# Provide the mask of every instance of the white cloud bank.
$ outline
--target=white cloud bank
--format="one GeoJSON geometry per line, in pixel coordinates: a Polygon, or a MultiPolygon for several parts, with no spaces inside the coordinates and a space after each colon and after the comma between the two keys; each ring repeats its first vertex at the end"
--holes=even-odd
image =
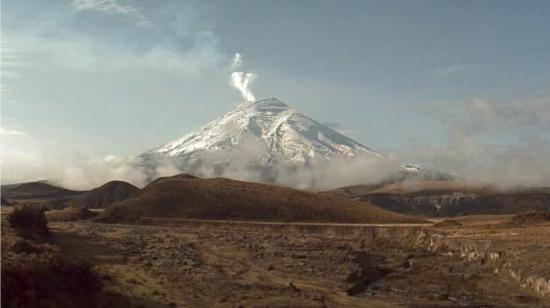
{"type": "Polygon", "coordinates": [[[463,112],[463,116],[451,115],[444,116],[443,123],[448,126],[451,133],[447,143],[439,146],[423,144],[419,142],[412,144],[398,152],[403,159],[456,175],[469,182],[476,183],[491,184],[505,188],[517,186],[550,186],[550,104],[546,101],[540,103],[526,102],[510,104],[493,102],[478,98],[474,98],[461,105],[462,109],[457,114],[463,112]]]}
{"type": "Polygon", "coordinates": [[[64,187],[79,190],[91,189],[112,180],[123,180],[138,186],[146,185],[146,175],[141,169],[134,167],[135,157],[121,158],[110,155],[103,158],[94,158],[82,153],[68,150],[56,152],[52,151],[45,152],[41,149],[28,144],[16,146],[12,143],[2,140],[2,171],[2,183],[12,183],[41,180],[47,180],[64,187]]]}
{"type": "Polygon", "coordinates": [[[6,128],[4,127],[0,127],[0,136],[22,136],[26,135],[26,133],[15,129],[6,128]]]}
{"type": "MultiPolygon", "coordinates": [[[[495,185],[502,188],[510,188],[520,186],[550,186],[550,166],[549,123],[550,111],[545,104],[525,104],[522,109],[507,104],[499,104],[479,99],[473,99],[463,104],[466,117],[445,118],[445,122],[450,124],[451,134],[448,143],[438,146],[434,145],[412,144],[396,155],[383,160],[360,157],[353,159],[335,159],[328,161],[313,162],[311,168],[289,168],[283,164],[270,171],[270,176],[275,183],[299,188],[324,190],[348,185],[376,183],[400,171],[400,161],[417,163],[424,167],[453,174],[470,183],[495,185]],[[516,139],[498,143],[498,132],[510,139],[510,131],[516,132],[516,139]],[[483,136],[487,134],[490,138],[486,141],[483,136]]],[[[183,172],[187,172],[207,177],[221,176],[250,181],[262,181],[266,171],[257,168],[261,153],[267,150],[253,140],[242,144],[242,148],[235,148],[230,153],[201,156],[202,165],[198,168],[190,166],[179,168],[170,160],[161,161],[152,172],[141,167],[141,161],[135,157],[122,158],[110,155],[103,158],[94,158],[82,153],[53,148],[39,148],[29,135],[19,139],[13,136],[21,136],[17,130],[4,130],[11,138],[2,138],[2,174],[5,182],[27,181],[41,179],[49,179],[63,186],[75,189],[88,189],[99,186],[110,180],[124,180],[138,186],[146,185],[152,173],[158,176],[167,176],[183,172]]]]}

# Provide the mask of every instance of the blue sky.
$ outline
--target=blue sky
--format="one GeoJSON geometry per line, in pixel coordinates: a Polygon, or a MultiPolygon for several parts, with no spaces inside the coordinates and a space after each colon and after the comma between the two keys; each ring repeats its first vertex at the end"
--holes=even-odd
{"type": "Polygon", "coordinates": [[[2,159],[4,178],[16,178],[22,165],[40,165],[47,161],[64,161],[42,153],[60,152],[77,153],[88,158],[135,155],[195,129],[234,107],[240,99],[239,93],[229,86],[230,64],[236,51],[243,55],[245,69],[259,76],[252,87],[257,98],[276,97],[321,122],[331,122],[348,135],[374,149],[398,155],[404,159],[450,170],[475,157],[484,156],[470,168],[502,156],[523,147],[533,148],[545,155],[550,143],[550,58],[550,1],[253,1],[41,0],[3,0],[2,5],[2,159]],[[457,142],[476,144],[469,153],[448,153],[454,148],[469,148],[457,142]],[[449,157],[458,157],[462,160],[448,162],[449,157]]]}

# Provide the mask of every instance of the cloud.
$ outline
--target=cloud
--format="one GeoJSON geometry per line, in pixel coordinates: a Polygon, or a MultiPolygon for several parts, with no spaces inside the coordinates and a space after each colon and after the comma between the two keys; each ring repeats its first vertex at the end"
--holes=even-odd
{"type": "Polygon", "coordinates": [[[281,168],[275,181],[278,184],[302,189],[321,190],[326,190],[341,187],[359,184],[371,184],[380,182],[397,175],[402,171],[401,164],[395,157],[388,156],[384,158],[360,155],[353,158],[335,158],[328,160],[313,161],[311,168],[299,168],[290,170],[281,168]]]}
{"type": "Polygon", "coordinates": [[[461,64],[453,64],[455,65],[444,66],[440,66],[432,69],[428,71],[428,75],[429,74],[435,77],[444,78],[448,78],[465,74],[476,70],[478,68],[477,67],[473,65],[461,64]]]}
{"type": "Polygon", "coordinates": [[[0,127],[0,136],[23,136],[27,135],[26,133],[18,130],[8,128],[0,127]]]}
{"type": "Polygon", "coordinates": [[[255,97],[250,88],[251,83],[256,79],[256,75],[251,73],[237,72],[233,72],[231,75],[231,82],[232,86],[240,91],[243,98],[247,101],[251,102],[255,101],[255,97]]]}
{"type": "Polygon", "coordinates": [[[537,126],[540,122],[539,116],[535,111],[527,109],[521,109],[516,106],[499,104],[478,98],[472,98],[466,105],[467,110],[469,113],[469,126],[478,128],[479,129],[502,128],[506,127],[517,128],[518,126],[533,127],[537,126]]]}
{"type": "Polygon", "coordinates": [[[41,180],[48,180],[68,188],[77,189],[87,189],[99,186],[108,181],[117,179],[128,181],[136,185],[144,185],[146,177],[142,170],[134,166],[135,158],[131,157],[123,158],[110,155],[103,158],[94,158],[85,153],[73,150],[51,141],[34,138],[24,132],[9,128],[0,127],[0,163],[2,183],[12,183],[41,180]]]}
{"type": "Polygon", "coordinates": [[[127,181],[138,186],[143,186],[146,182],[147,176],[142,169],[136,166],[134,157],[123,158],[110,155],[103,158],[95,158],[81,152],[69,150],[62,150],[58,148],[47,149],[32,143],[12,143],[2,139],[2,159],[1,170],[3,183],[13,183],[40,180],[47,180],[67,188],[76,189],[90,189],[102,185],[108,181],[115,180],[127,181]]]}
{"type": "Polygon", "coordinates": [[[25,48],[29,57],[35,60],[31,64],[41,68],[46,62],[50,66],[54,66],[72,71],[78,71],[86,73],[103,72],[122,72],[130,70],[148,70],[154,72],[196,74],[216,66],[221,58],[217,50],[218,43],[217,38],[209,32],[197,33],[189,50],[177,50],[170,46],[162,43],[156,44],[143,53],[124,52],[103,47],[92,39],[81,37],[70,40],[50,40],[37,37],[19,40],[25,48]]]}
{"type": "MultiPolygon", "coordinates": [[[[233,71],[230,76],[230,82],[233,87],[240,91],[243,98],[247,101],[251,102],[255,101],[255,97],[250,88],[251,84],[257,77],[257,75],[250,73],[245,73],[241,71],[233,71]]],[[[231,68],[234,69],[240,68],[243,64],[242,56],[240,53],[236,53],[233,58],[232,65],[231,63],[231,68]]]]}
{"type": "Polygon", "coordinates": [[[322,159],[310,161],[310,167],[297,167],[275,153],[270,158],[264,155],[267,150],[264,143],[255,136],[251,135],[238,145],[225,152],[205,152],[198,154],[197,160],[198,164],[188,162],[181,164],[176,160],[161,158],[155,159],[153,164],[146,163],[139,157],[124,157],[113,155],[107,155],[103,157],[93,157],[86,153],[63,148],[57,145],[44,146],[33,140],[26,142],[12,142],[2,139],[1,155],[2,159],[1,170],[3,183],[10,183],[40,180],[47,180],[58,185],[73,189],[92,189],[112,180],[124,180],[141,188],[154,178],[182,173],[189,173],[205,177],[215,177],[220,176],[255,182],[270,182],[280,185],[304,189],[323,190],[360,183],[368,184],[383,180],[401,171],[399,161],[391,157],[384,159],[368,156],[358,156],[354,158],[336,158],[329,160],[322,159]],[[278,161],[278,164],[265,167],[272,159],[278,161]]]}
{"type": "Polygon", "coordinates": [[[186,50],[178,50],[173,46],[163,43],[157,44],[147,52],[141,55],[137,55],[133,58],[127,59],[121,59],[113,64],[121,70],[129,66],[140,67],[167,72],[178,73],[187,73],[196,74],[201,72],[218,66],[221,62],[222,58],[219,47],[219,41],[217,37],[213,32],[207,31],[202,31],[194,34],[190,40],[192,47],[186,50]]]}
{"type": "Polygon", "coordinates": [[[52,70],[61,69],[72,72],[97,73],[125,72],[140,70],[151,72],[182,74],[198,74],[220,67],[224,57],[221,50],[218,36],[210,30],[194,30],[192,26],[187,29],[181,29],[179,24],[165,24],[161,27],[143,29],[139,39],[133,39],[129,33],[122,35],[126,30],[121,29],[117,34],[117,40],[113,41],[112,37],[106,36],[77,29],[61,21],[50,21],[48,33],[42,33],[43,26],[40,22],[34,27],[30,27],[24,31],[11,32],[10,36],[19,49],[27,64],[27,70],[40,69],[52,70]],[[53,37],[50,33],[57,33],[53,37]]]}
{"type": "Polygon", "coordinates": [[[341,134],[346,136],[350,136],[357,135],[358,133],[356,130],[344,128],[340,123],[330,122],[325,122],[327,123],[322,123],[326,126],[333,129],[341,134]]]}
{"type": "Polygon", "coordinates": [[[242,55],[239,53],[235,53],[234,58],[233,56],[233,61],[231,65],[232,70],[233,69],[237,69],[240,68],[243,64],[242,55]]]}
{"type": "Polygon", "coordinates": [[[444,116],[442,120],[450,131],[448,142],[442,145],[428,145],[417,142],[408,145],[398,153],[404,160],[417,163],[423,166],[450,173],[460,177],[470,182],[496,185],[505,188],[517,186],[550,186],[550,112],[550,106],[545,106],[526,101],[514,104],[488,101],[478,98],[474,98],[461,104],[462,111],[444,116]]]}
{"type": "MultiPolygon", "coordinates": [[[[268,148],[266,143],[259,137],[251,133],[243,136],[239,143],[222,151],[202,151],[194,153],[190,156],[177,158],[171,161],[173,165],[172,174],[179,173],[188,173],[204,177],[226,177],[245,181],[274,183],[280,185],[303,189],[324,190],[361,183],[368,184],[384,180],[399,173],[402,169],[399,161],[391,156],[383,157],[360,154],[352,158],[340,156],[329,159],[320,158],[311,158],[304,166],[298,165],[287,157],[275,150],[268,148]]],[[[155,162],[161,165],[167,163],[164,156],[154,157],[149,156],[147,162],[154,166],[155,162]]],[[[160,176],[157,172],[149,172],[154,177],[160,176]]]]}
{"type": "Polygon", "coordinates": [[[3,78],[10,77],[20,77],[20,76],[15,69],[23,65],[22,60],[21,62],[20,57],[21,51],[15,47],[13,43],[3,39],[0,42],[1,72],[3,78]]]}
{"type": "MultiPolygon", "coordinates": [[[[16,130],[2,128],[0,142],[0,171],[2,183],[16,183],[40,180],[47,180],[53,183],[70,189],[85,190],[95,188],[109,181],[116,180],[126,181],[140,187],[146,185],[150,179],[142,165],[142,160],[133,156],[119,156],[110,154],[105,156],[91,155],[86,152],[74,149],[69,145],[64,145],[48,140],[38,139],[16,130]],[[22,136],[26,138],[11,138],[22,136]]],[[[173,175],[180,172],[171,161],[160,161],[153,171],[159,176],[173,175]]]]}
{"type": "Polygon", "coordinates": [[[143,14],[141,9],[137,7],[133,6],[120,4],[117,0],[72,0],[72,6],[77,10],[82,11],[87,10],[101,12],[107,14],[115,14],[127,16],[133,18],[136,22],[136,26],[142,26],[146,27],[153,26],[152,22],[147,19],[143,14]]]}
{"type": "Polygon", "coordinates": [[[456,136],[452,138],[448,144],[441,146],[414,145],[406,148],[403,152],[407,152],[404,156],[426,167],[430,167],[440,171],[451,173],[463,179],[468,182],[494,185],[503,188],[509,188],[519,186],[550,186],[550,147],[545,143],[532,141],[520,144],[501,145],[481,142],[470,136],[455,132],[456,136]]]}
{"type": "Polygon", "coordinates": [[[13,43],[3,39],[0,42],[0,93],[5,100],[6,95],[12,92],[11,88],[6,84],[6,81],[13,78],[17,78],[21,77],[18,68],[24,64],[20,59],[21,51],[15,47],[13,43]]]}

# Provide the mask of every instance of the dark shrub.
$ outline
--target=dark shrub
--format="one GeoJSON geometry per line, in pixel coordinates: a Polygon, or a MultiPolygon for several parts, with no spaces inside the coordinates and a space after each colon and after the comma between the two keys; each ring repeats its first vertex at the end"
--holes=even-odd
{"type": "Polygon", "coordinates": [[[3,197],[0,197],[0,201],[1,199],[0,204],[2,206],[11,206],[13,205],[12,202],[11,202],[7,199],[3,197]]]}
{"type": "Polygon", "coordinates": [[[13,245],[12,250],[16,253],[22,253],[29,254],[33,253],[38,254],[42,252],[41,248],[34,245],[29,241],[25,240],[19,240],[13,245]]]}
{"type": "Polygon", "coordinates": [[[543,223],[550,222],[550,212],[526,212],[528,213],[524,213],[518,214],[514,216],[507,221],[507,224],[512,225],[530,225],[539,223],[543,223]]]}
{"type": "Polygon", "coordinates": [[[18,207],[10,214],[8,218],[8,222],[10,226],[18,230],[21,236],[28,238],[39,239],[44,239],[48,235],[48,231],[47,220],[43,209],[34,206],[24,205],[25,206],[18,207]]]}
{"type": "Polygon", "coordinates": [[[2,307],[57,307],[61,308],[66,307],[78,307],[82,308],[95,307],[99,306],[99,297],[101,289],[101,280],[86,264],[70,263],[59,262],[49,265],[38,265],[28,268],[2,267],[1,294],[2,307]]]}

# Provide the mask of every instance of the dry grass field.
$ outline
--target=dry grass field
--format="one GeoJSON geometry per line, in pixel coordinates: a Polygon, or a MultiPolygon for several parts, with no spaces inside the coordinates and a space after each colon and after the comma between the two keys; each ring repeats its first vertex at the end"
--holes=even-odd
{"type": "Polygon", "coordinates": [[[158,180],[145,187],[133,197],[125,200],[114,205],[106,211],[105,220],[113,222],[135,222],[144,217],[186,218],[201,219],[261,220],[270,221],[302,222],[306,221],[325,222],[384,223],[415,223],[426,222],[422,219],[411,217],[383,210],[369,204],[351,200],[347,198],[331,194],[309,192],[284,187],[219,178],[201,179],[190,177],[175,176],[158,180]]]}
{"type": "Polygon", "coordinates": [[[550,268],[545,260],[550,258],[550,227],[547,222],[509,227],[510,217],[457,218],[458,223],[436,228],[423,225],[369,225],[309,223],[279,224],[180,220],[176,226],[166,226],[162,219],[155,220],[154,225],[108,224],[85,221],[70,221],[50,222],[51,240],[46,245],[51,252],[39,255],[18,255],[11,250],[15,237],[4,224],[2,265],[38,262],[47,255],[56,255],[65,260],[91,264],[93,272],[101,279],[101,288],[94,303],[99,307],[115,304],[121,307],[368,307],[545,307],[550,304],[549,298],[538,293],[531,287],[503,272],[495,272],[499,264],[448,253],[454,251],[500,252],[502,260],[523,273],[536,273],[548,278],[550,268]],[[422,234],[445,238],[445,245],[431,249],[422,234]]]}
{"type": "Polygon", "coordinates": [[[481,215],[444,218],[412,217],[383,210],[368,204],[330,193],[316,193],[275,186],[243,182],[220,178],[204,179],[180,175],[158,179],[130,197],[103,210],[70,207],[44,212],[49,228],[46,236],[25,235],[6,221],[15,207],[2,207],[2,307],[316,307],[549,307],[550,303],[550,218],[546,212],[515,215],[481,215]]]}

